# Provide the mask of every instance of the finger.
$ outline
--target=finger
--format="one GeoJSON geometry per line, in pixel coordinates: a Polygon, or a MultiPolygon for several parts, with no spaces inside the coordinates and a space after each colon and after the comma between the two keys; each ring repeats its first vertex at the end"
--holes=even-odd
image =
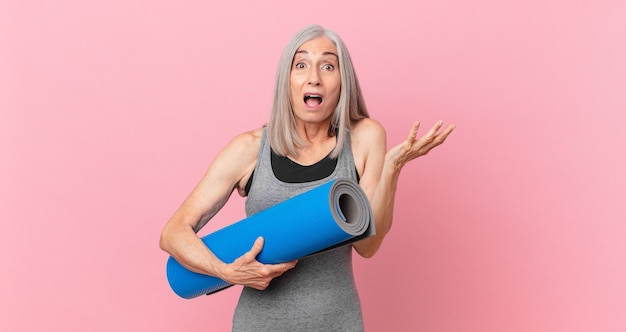
{"type": "Polygon", "coordinates": [[[444,143],[450,133],[454,130],[455,126],[456,125],[449,125],[444,131],[432,138],[432,141],[431,141],[423,147],[426,152],[426,153],[432,149],[444,143]]]}
{"type": "Polygon", "coordinates": [[[438,143],[439,144],[443,143],[450,134],[454,130],[456,126],[454,125],[449,125],[444,131],[437,136],[436,140],[438,143]]]}
{"type": "Polygon", "coordinates": [[[297,263],[297,259],[293,261],[271,265],[267,266],[270,267],[272,271],[273,275],[272,278],[274,278],[281,275],[285,272],[295,267],[297,263]]]}
{"type": "Polygon", "coordinates": [[[264,238],[260,236],[255,240],[255,241],[252,247],[248,253],[246,254],[253,257],[251,258],[254,258],[260,253],[263,248],[264,244],[264,238]]]}
{"type": "Polygon", "coordinates": [[[448,135],[457,127],[453,124],[452,124],[447,127],[446,128],[442,133],[443,135],[444,133],[446,137],[448,135]]]}
{"type": "Polygon", "coordinates": [[[298,261],[299,260],[295,260],[288,262],[284,263],[288,270],[289,269],[294,268],[296,265],[298,261]]]}
{"type": "Polygon", "coordinates": [[[295,267],[298,261],[299,260],[292,260],[294,261],[282,262],[284,263],[268,264],[267,267],[268,267],[275,270],[281,271],[285,271],[294,267],[295,267]]]}
{"type": "Polygon", "coordinates": [[[440,120],[424,135],[417,140],[418,141],[413,142],[413,148],[418,150],[420,149],[427,148],[436,141],[438,131],[441,127],[443,122],[440,120]]]}
{"type": "Polygon", "coordinates": [[[412,126],[407,140],[411,142],[415,141],[420,124],[420,122],[419,121],[415,121],[412,126]]]}
{"type": "Polygon", "coordinates": [[[430,130],[427,134],[426,136],[434,136],[439,130],[442,126],[443,125],[443,121],[441,120],[439,120],[430,130]]]}

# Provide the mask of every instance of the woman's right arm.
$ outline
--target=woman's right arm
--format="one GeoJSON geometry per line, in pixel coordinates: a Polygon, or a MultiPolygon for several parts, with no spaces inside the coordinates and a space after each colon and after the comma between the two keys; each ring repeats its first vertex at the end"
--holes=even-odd
{"type": "Polygon", "coordinates": [[[160,240],[160,247],[186,268],[194,272],[218,277],[232,284],[239,284],[259,289],[265,289],[271,280],[295,266],[295,262],[291,262],[272,265],[262,264],[257,261],[256,257],[263,247],[263,239],[259,238],[248,252],[230,264],[223,262],[209,250],[196,233],[223,207],[234,190],[240,186],[242,179],[248,175],[254,167],[257,158],[262,129],[242,134],[234,138],[216,157],[199,183],[176,211],[163,229],[160,240]]]}

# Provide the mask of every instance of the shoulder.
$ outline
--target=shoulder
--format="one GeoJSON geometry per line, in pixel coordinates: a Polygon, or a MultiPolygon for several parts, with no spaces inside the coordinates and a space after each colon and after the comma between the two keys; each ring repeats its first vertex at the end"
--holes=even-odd
{"type": "Polygon", "coordinates": [[[350,131],[352,136],[363,137],[371,137],[372,135],[376,136],[385,135],[385,130],[383,126],[377,121],[371,118],[364,118],[353,124],[350,131]]]}
{"type": "Polygon", "coordinates": [[[233,138],[231,140],[221,152],[220,154],[229,156],[233,156],[237,158],[251,158],[255,159],[259,149],[263,131],[263,128],[258,128],[238,134],[233,138]]]}
{"type": "Polygon", "coordinates": [[[248,131],[241,133],[236,136],[229,142],[228,146],[230,147],[243,149],[252,147],[250,145],[255,145],[260,146],[260,143],[264,127],[259,128],[248,131]]]}
{"type": "Polygon", "coordinates": [[[364,144],[365,145],[380,143],[386,144],[386,132],[384,128],[380,123],[373,119],[369,118],[364,118],[353,124],[350,131],[353,144],[360,145],[364,144]]]}
{"type": "Polygon", "coordinates": [[[351,145],[353,153],[354,162],[358,172],[362,179],[366,174],[366,169],[373,169],[365,166],[370,165],[373,160],[381,160],[386,151],[386,133],[384,127],[378,122],[370,118],[366,118],[360,120],[352,125],[350,132],[351,134],[351,145]]]}
{"type": "Polygon", "coordinates": [[[220,174],[226,179],[238,181],[247,173],[249,168],[254,167],[258,154],[262,133],[262,128],[253,130],[249,131],[240,134],[236,136],[221,150],[213,161],[209,169],[213,174],[216,173],[220,174]]]}
{"type": "Polygon", "coordinates": [[[220,154],[225,161],[225,166],[236,173],[234,175],[235,181],[235,185],[241,195],[245,196],[245,185],[250,177],[256,165],[257,160],[264,128],[262,127],[239,134],[232,139],[220,154]]]}

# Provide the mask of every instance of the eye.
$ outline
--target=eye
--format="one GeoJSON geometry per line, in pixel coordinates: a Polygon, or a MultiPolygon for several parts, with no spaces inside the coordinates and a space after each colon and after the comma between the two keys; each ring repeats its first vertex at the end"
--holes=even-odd
{"type": "Polygon", "coordinates": [[[330,71],[335,69],[335,66],[331,64],[325,64],[325,65],[321,67],[325,70],[326,70],[330,71]]]}
{"type": "Polygon", "coordinates": [[[306,67],[306,65],[304,63],[300,62],[298,64],[297,62],[294,66],[294,68],[298,69],[302,69],[306,67]]]}

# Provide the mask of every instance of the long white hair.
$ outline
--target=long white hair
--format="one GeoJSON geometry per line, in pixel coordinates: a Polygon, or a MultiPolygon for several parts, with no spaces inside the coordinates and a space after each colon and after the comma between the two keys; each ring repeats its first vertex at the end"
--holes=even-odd
{"type": "Polygon", "coordinates": [[[318,25],[311,25],[304,28],[295,34],[286,46],[280,58],[276,75],[273,103],[267,130],[270,145],[277,154],[284,156],[290,155],[297,156],[296,148],[304,145],[303,140],[297,135],[295,118],[291,104],[290,87],[290,74],[294,56],[301,45],[310,40],[320,37],[324,37],[333,42],[337,48],[341,81],[341,88],[339,100],[331,119],[328,131],[329,136],[337,136],[337,143],[329,157],[336,158],[341,150],[346,139],[346,134],[349,130],[350,124],[364,118],[369,117],[348,50],[339,36],[334,31],[326,29],[318,25]]]}

